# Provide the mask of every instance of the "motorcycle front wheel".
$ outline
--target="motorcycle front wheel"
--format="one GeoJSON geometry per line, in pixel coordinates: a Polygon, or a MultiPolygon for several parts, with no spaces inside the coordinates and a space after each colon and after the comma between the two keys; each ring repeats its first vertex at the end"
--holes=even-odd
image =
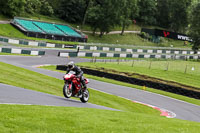
{"type": "Polygon", "coordinates": [[[70,98],[72,95],[72,89],[69,88],[69,84],[65,83],[64,87],[63,88],[63,94],[66,98],[70,98]]]}
{"type": "Polygon", "coordinates": [[[89,96],[89,92],[87,88],[83,93],[82,91],[82,97],[80,98],[81,102],[85,103],[88,102],[90,94],[89,96]]]}

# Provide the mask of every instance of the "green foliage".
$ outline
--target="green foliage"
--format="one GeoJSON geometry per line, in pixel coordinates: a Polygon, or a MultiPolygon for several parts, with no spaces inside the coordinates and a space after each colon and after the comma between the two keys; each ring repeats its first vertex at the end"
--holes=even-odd
{"type": "Polygon", "coordinates": [[[50,7],[50,4],[45,0],[41,0],[41,6],[42,4],[40,11],[41,14],[46,15],[50,15],[50,17],[53,13],[54,15],[54,10],[53,9],[51,5],[50,7]]]}
{"type": "Polygon", "coordinates": [[[150,40],[151,38],[151,37],[148,33],[142,32],[141,32],[140,36],[145,39],[150,40]]]}
{"type": "Polygon", "coordinates": [[[131,24],[133,19],[135,19],[138,15],[137,1],[135,0],[123,0],[122,2],[121,0],[120,10],[121,10],[120,14],[122,29],[121,35],[123,35],[125,28],[126,28],[131,24]]]}
{"type": "Polygon", "coordinates": [[[11,17],[18,16],[23,16],[23,14],[35,14],[40,13],[44,15],[52,15],[54,13],[53,9],[50,5],[47,0],[10,0],[6,1],[0,2],[0,13],[5,14],[3,15],[11,17]]]}
{"type": "Polygon", "coordinates": [[[59,17],[69,22],[77,23],[81,23],[84,15],[84,11],[86,7],[86,3],[85,0],[61,0],[60,3],[60,5],[58,11],[59,14],[58,15],[59,17]]]}
{"type": "Polygon", "coordinates": [[[200,47],[200,36],[199,38],[200,32],[200,20],[199,22],[200,18],[200,14],[199,16],[200,12],[200,3],[194,5],[193,6],[190,16],[190,20],[189,18],[190,22],[189,33],[192,40],[193,40],[192,45],[193,43],[193,49],[196,53],[197,51],[200,47]]]}
{"type": "Polygon", "coordinates": [[[98,29],[99,29],[101,33],[100,35],[101,37],[104,33],[108,33],[111,29],[112,28],[117,24],[119,24],[120,20],[119,11],[120,13],[120,0],[105,0],[103,1],[93,1],[92,6],[89,8],[88,13],[88,22],[92,27],[94,32],[98,29]]]}
{"type": "Polygon", "coordinates": [[[24,8],[26,3],[26,0],[10,0],[6,1],[1,1],[0,4],[1,2],[0,7],[0,11],[1,13],[10,17],[13,17],[19,15],[24,12],[24,8]]]}
{"type": "Polygon", "coordinates": [[[58,14],[58,12],[61,2],[60,0],[46,0],[52,8],[56,15],[58,14]]]}
{"type": "Polygon", "coordinates": [[[143,23],[147,25],[155,25],[156,23],[156,17],[155,19],[156,13],[156,1],[154,0],[139,0],[138,5],[140,10],[139,13],[138,20],[143,23]]]}
{"type": "Polygon", "coordinates": [[[26,0],[25,12],[30,14],[39,13],[41,6],[41,1],[39,0],[26,0]]]}
{"type": "Polygon", "coordinates": [[[188,8],[191,4],[191,0],[172,0],[170,1],[171,5],[170,10],[171,8],[170,19],[170,29],[171,29],[176,32],[180,32],[184,33],[186,28],[188,25],[188,8]]]}
{"type": "Polygon", "coordinates": [[[48,2],[49,1],[43,0],[26,0],[25,12],[27,13],[34,14],[40,14],[38,13],[45,15],[52,15],[54,12],[53,8],[52,8],[48,2]]]}
{"type": "Polygon", "coordinates": [[[158,25],[163,27],[166,28],[171,29],[171,30],[176,32],[180,32],[184,33],[188,24],[188,11],[189,7],[191,4],[191,0],[168,0],[162,1],[164,0],[158,0],[157,3],[157,19],[158,25]]]}

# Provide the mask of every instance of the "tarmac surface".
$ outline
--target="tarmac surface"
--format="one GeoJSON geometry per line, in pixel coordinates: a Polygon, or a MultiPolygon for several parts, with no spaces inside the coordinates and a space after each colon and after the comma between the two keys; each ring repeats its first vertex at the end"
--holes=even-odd
{"type": "MultiPolygon", "coordinates": [[[[200,106],[195,105],[182,101],[171,98],[157,94],[128,87],[121,86],[103,82],[90,79],[90,83],[89,83],[88,87],[111,94],[115,95],[132,100],[132,101],[136,101],[155,106],[169,111],[175,114],[175,118],[193,121],[200,122],[200,106]]],[[[88,103],[84,104],[78,101],[70,100],[59,97],[32,91],[20,88],[10,86],[6,85],[0,84],[0,103],[15,103],[19,97],[19,103],[26,104],[52,105],[60,106],[64,106],[87,107],[92,108],[111,109],[102,106],[94,105],[88,103]],[[28,95],[32,95],[29,100],[27,100],[28,96],[23,98],[23,95],[28,95]],[[10,92],[16,92],[13,90],[19,91],[19,93],[15,93],[10,96],[10,92]],[[38,93],[42,95],[40,97],[36,97],[38,93]],[[10,89],[4,89],[8,87],[10,89]]],[[[41,57],[23,56],[0,56],[0,62],[3,62],[17,66],[34,71],[40,73],[53,77],[60,79],[62,79],[63,75],[62,73],[36,68],[35,66],[49,64],[56,65],[61,64],[65,64],[69,61],[73,60],[75,62],[84,62],[89,61],[88,59],[74,58],[64,58],[56,56],[59,51],[60,50],[45,49],[46,55],[41,57]]]]}

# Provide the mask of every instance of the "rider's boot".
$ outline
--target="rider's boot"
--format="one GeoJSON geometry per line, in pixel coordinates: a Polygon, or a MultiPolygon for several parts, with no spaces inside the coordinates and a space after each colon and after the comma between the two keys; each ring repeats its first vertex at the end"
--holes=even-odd
{"type": "Polygon", "coordinates": [[[82,92],[80,90],[78,93],[78,97],[81,98],[82,96],[82,92]]]}
{"type": "Polygon", "coordinates": [[[82,82],[83,88],[82,87],[83,93],[87,88],[85,81],[82,82]]]}

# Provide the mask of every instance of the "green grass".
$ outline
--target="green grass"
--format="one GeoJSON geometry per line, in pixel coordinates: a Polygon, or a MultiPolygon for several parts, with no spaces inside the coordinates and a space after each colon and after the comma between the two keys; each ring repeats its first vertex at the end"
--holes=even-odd
{"type": "Polygon", "coordinates": [[[24,88],[30,89],[47,93],[57,95],[61,95],[60,90],[61,92],[60,88],[62,88],[63,84],[62,80],[60,80],[50,77],[34,72],[24,69],[10,65],[0,62],[0,68],[1,72],[0,79],[0,83],[8,84],[19,87],[24,88]]]}
{"type": "Polygon", "coordinates": [[[9,24],[0,24],[0,35],[3,36],[10,37],[14,38],[12,37],[17,38],[21,38],[26,39],[26,36],[21,32],[9,24]]]}
{"type": "Polygon", "coordinates": [[[93,36],[92,34],[88,34],[88,42],[93,43],[98,43],[115,44],[124,44],[138,46],[147,46],[164,47],[170,47],[172,45],[175,47],[188,48],[192,47],[188,45],[186,46],[185,46],[183,41],[179,41],[168,39],[164,42],[162,43],[153,43],[149,41],[143,39],[137,35],[135,34],[125,34],[122,36],[118,34],[112,34],[104,35],[104,36],[100,38],[99,35],[97,35],[93,36]],[[117,41],[118,39],[118,43],[117,41]]]}
{"type": "Polygon", "coordinates": [[[133,62],[121,62],[118,64],[117,62],[97,63],[81,63],[78,65],[94,68],[105,68],[121,72],[135,73],[149,76],[165,80],[172,81],[186,85],[192,86],[195,87],[200,88],[200,84],[199,80],[200,76],[200,64],[199,62],[183,61],[148,61],[145,60],[141,61],[134,61],[134,64],[132,68],[132,66],[133,62]],[[166,71],[167,67],[168,66],[168,71],[166,71]],[[192,68],[194,68],[194,71],[192,71],[192,68]],[[169,67],[168,64],[168,62],[169,63],[169,67]],[[185,72],[186,69],[186,74],[185,72]]]}
{"type": "Polygon", "coordinates": [[[176,133],[174,132],[183,133],[197,133],[200,127],[199,123],[180,120],[174,119],[170,119],[138,113],[100,110],[95,109],[64,107],[56,107],[34,106],[10,105],[0,105],[0,128],[2,133],[12,132],[21,133],[30,132],[37,133],[42,132],[55,133],[75,133],[73,132],[82,133],[123,133],[132,132],[141,133],[161,133],[176,133]]]}
{"type": "MultiPolygon", "coordinates": [[[[187,97],[180,95],[174,94],[172,93],[159,90],[150,88],[149,89],[148,87],[144,90],[147,91],[159,94],[173,98],[177,99],[190,103],[198,105],[200,105],[200,100],[195,99],[187,97]]],[[[118,81],[110,79],[99,77],[85,74],[84,76],[90,79],[98,80],[104,82],[110,83],[118,85],[125,86],[138,89],[143,90],[143,86],[141,86],[130,84],[123,82],[118,81]]],[[[39,68],[47,69],[52,71],[56,71],[64,73],[64,71],[56,70],[56,66],[44,66],[39,68]]]]}

